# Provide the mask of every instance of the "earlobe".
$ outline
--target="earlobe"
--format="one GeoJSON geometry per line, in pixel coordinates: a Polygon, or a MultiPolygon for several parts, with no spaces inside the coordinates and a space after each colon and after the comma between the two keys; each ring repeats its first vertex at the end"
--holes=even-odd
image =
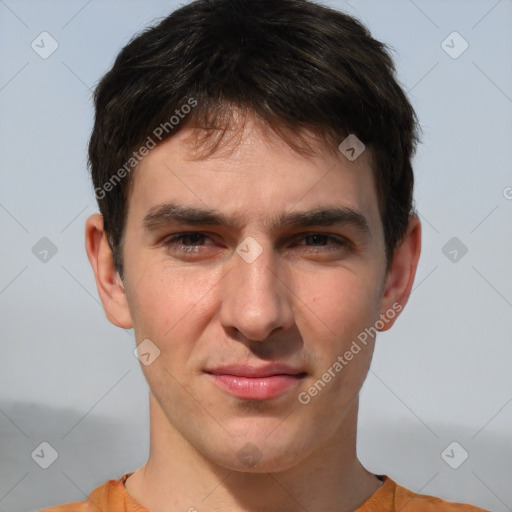
{"type": "Polygon", "coordinates": [[[106,316],[111,323],[121,328],[128,329],[133,326],[128,304],[124,285],[115,267],[112,252],[108,243],[106,234],[104,230],[103,218],[101,214],[97,213],[92,215],[87,219],[85,229],[85,239],[86,251],[94,273],[97,289],[105,311],[106,316]]]}
{"type": "Polygon", "coordinates": [[[381,302],[381,316],[386,314],[393,309],[393,315],[381,330],[386,331],[393,325],[396,319],[405,306],[409,298],[415,277],[421,250],[421,225],[417,215],[411,215],[406,233],[400,245],[395,251],[387,276],[381,302]]]}

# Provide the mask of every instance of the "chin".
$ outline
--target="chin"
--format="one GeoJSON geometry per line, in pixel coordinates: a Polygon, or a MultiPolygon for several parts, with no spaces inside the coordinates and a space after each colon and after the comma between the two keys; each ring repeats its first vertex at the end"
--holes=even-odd
{"type": "Polygon", "coordinates": [[[229,459],[220,464],[228,469],[239,472],[259,474],[266,473],[273,473],[286,471],[299,464],[301,458],[296,454],[292,458],[284,451],[281,453],[271,453],[257,449],[255,446],[248,443],[247,446],[242,448],[235,456],[231,455],[229,459]],[[244,452],[242,456],[240,452],[244,452]]]}
{"type": "MultiPolygon", "coordinates": [[[[215,463],[233,471],[252,473],[264,473],[285,471],[299,464],[301,460],[305,458],[310,451],[304,442],[304,433],[295,433],[287,432],[285,437],[279,434],[277,428],[273,431],[265,429],[258,434],[256,433],[235,436],[228,441],[229,445],[222,452],[218,452],[218,446],[211,447],[217,450],[211,459],[215,463]]],[[[274,422],[273,429],[277,426],[274,422]]]]}

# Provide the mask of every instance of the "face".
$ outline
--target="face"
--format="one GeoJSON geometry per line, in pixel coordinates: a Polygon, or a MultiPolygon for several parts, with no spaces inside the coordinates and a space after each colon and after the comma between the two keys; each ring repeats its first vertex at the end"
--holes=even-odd
{"type": "MultiPolygon", "coordinates": [[[[196,159],[188,128],[151,151],[138,167],[131,192],[123,248],[126,302],[138,345],[145,339],[152,363],[141,365],[151,392],[165,414],[167,425],[213,462],[227,468],[251,471],[250,460],[259,460],[256,471],[285,470],[340,437],[369,368],[373,349],[372,327],[391,309],[396,297],[389,289],[397,280],[386,273],[385,244],[368,150],[353,161],[321,149],[313,158],[296,154],[287,144],[249,120],[238,145],[226,145],[206,159],[196,159]]],[[[390,327],[398,308],[385,324],[390,327]]]]}

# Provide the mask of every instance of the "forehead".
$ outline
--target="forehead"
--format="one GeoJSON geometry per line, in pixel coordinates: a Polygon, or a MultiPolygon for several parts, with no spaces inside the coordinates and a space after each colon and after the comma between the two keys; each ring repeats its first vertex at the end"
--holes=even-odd
{"type": "Polygon", "coordinates": [[[341,152],[336,153],[309,133],[304,134],[315,149],[314,155],[305,155],[296,151],[273,132],[252,119],[248,119],[242,128],[235,126],[224,136],[216,150],[205,157],[201,157],[202,149],[196,145],[203,135],[199,129],[185,128],[150,151],[136,169],[130,196],[130,209],[143,216],[160,204],[171,202],[213,210],[235,216],[240,220],[260,222],[260,226],[269,226],[270,218],[274,219],[284,211],[312,209],[325,205],[337,205],[364,213],[370,225],[378,219],[377,198],[369,151],[365,151],[354,161],[349,161],[341,152]]]}

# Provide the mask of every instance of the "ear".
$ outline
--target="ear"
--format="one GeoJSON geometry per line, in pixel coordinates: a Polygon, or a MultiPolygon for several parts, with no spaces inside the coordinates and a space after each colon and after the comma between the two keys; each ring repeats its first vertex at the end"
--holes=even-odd
{"type": "Polygon", "coordinates": [[[381,317],[388,311],[393,311],[393,317],[389,318],[390,315],[386,315],[387,320],[383,323],[385,327],[378,329],[381,331],[386,331],[392,326],[402,310],[405,306],[409,298],[416,273],[418,263],[421,250],[421,225],[417,215],[411,215],[406,233],[399,247],[395,250],[390,267],[388,271],[381,300],[381,317]]]}
{"type": "Polygon", "coordinates": [[[116,269],[114,264],[113,255],[107,240],[107,236],[104,230],[103,216],[98,213],[90,216],[86,221],[85,238],[86,251],[95,275],[97,289],[105,311],[106,316],[111,323],[121,328],[128,329],[133,327],[130,311],[129,310],[124,286],[116,269]]]}

